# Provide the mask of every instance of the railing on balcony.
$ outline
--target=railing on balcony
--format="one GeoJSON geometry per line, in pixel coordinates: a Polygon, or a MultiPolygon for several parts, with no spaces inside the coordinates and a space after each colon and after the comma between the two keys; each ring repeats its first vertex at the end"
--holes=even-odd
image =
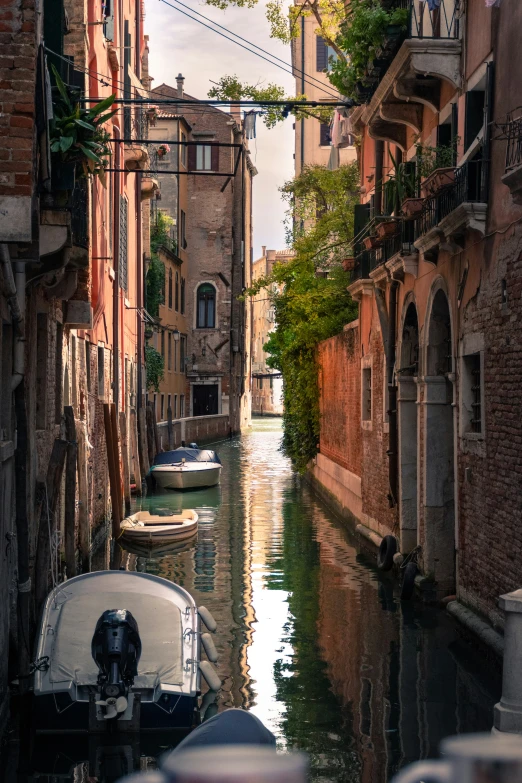
{"type": "Polygon", "coordinates": [[[148,122],[147,115],[144,109],[136,106],[137,107],[124,107],[124,137],[127,139],[131,139],[141,140],[147,138],[148,128],[148,122]]]}
{"type": "MultiPolygon", "coordinates": [[[[416,251],[414,246],[415,232],[414,222],[398,218],[397,223],[397,231],[393,236],[381,241],[377,247],[371,250],[364,249],[363,245],[358,242],[355,251],[355,265],[352,274],[352,282],[369,277],[370,272],[382,265],[398,254],[407,255],[416,251]]],[[[384,219],[378,217],[372,219],[368,224],[363,238],[374,234],[375,226],[384,219]]]]}
{"type": "Polygon", "coordinates": [[[442,0],[437,4],[429,0],[409,0],[410,14],[410,23],[409,38],[422,38],[455,39],[459,38],[460,4],[459,0],[442,0]]]}
{"type": "Polygon", "coordinates": [[[453,183],[445,187],[436,194],[425,199],[421,216],[416,221],[416,238],[420,237],[437,227],[441,220],[447,216],[462,204],[471,202],[480,203],[486,203],[488,195],[489,166],[488,161],[480,160],[468,161],[455,170],[455,178],[453,183]]]}
{"type": "Polygon", "coordinates": [[[501,127],[507,141],[506,158],[505,169],[506,173],[522,164],[522,116],[515,119],[509,118],[507,122],[501,127]]]}
{"type": "Polygon", "coordinates": [[[88,218],[89,212],[88,189],[88,180],[84,178],[76,181],[75,186],[70,197],[71,225],[71,232],[72,244],[77,247],[88,248],[89,244],[89,233],[88,235],[89,223],[88,218]]]}

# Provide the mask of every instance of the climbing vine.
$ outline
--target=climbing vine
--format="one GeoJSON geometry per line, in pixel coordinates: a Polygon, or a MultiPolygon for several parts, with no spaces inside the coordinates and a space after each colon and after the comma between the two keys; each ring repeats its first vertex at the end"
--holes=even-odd
{"type": "Polygon", "coordinates": [[[145,351],[146,374],[147,392],[159,392],[159,385],[164,377],[164,359],[159,352],[154,349],[150,344],[145,344],[145,351]]]}
{"type": "Polygon", "coordinates": [[[159,211],[154,222],[151,226],[151,235],[150,240],[151,256],[146,277],[146,308],[150,315],[156,318],[159,316],[159,306],[165,302],[165,267],[159,258],[158,251],[160,246],[169,244],[171,241],[171,230],[173,223],[172,218],[168,215],[159,211]]]}
{"type": "Polygon", "coordinates": [[[275,264],[271,275],[257,281],[247,293],[253,297],[262,291],[271,299],[275,312],[276,328],[263,348],[269,355],[267,365],[283,373],[284,423],[283,449],[300,472],[304,472],[308,463],[316,454],[320,428],[317,347],[320,342],[340,332],[345,324],[357,317],[357,308],[346,289],[349,280],[341,265],[342,259],[349,254],[353,237],[353,209],[358,200],[358,169],[354,163],[334,171],[318,166],[305,168],[300,176],[282,186],[282,195],[289,205],[287,226],[288,234],[296,255],[290,262],[275,264]]]}

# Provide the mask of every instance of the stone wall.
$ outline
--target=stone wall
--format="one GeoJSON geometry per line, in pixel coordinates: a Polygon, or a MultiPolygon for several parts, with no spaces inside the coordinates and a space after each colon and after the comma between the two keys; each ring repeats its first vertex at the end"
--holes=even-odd
{"type": "MultiPolygon", "coordinates": [[[[181,445],[183,439],[187,445],[191,442],[195,442],[199,445],[221,439],[226,438],[230,435],[230,419],[228,415],[213,415],[215,416],[189,417],[173,421],[173,447],[176,448],[181,445]]],[[[161,449],[165,451],[169,450],[168,429],[168,422],[164,421],[157,424],[158,431],[161,449]]]]}

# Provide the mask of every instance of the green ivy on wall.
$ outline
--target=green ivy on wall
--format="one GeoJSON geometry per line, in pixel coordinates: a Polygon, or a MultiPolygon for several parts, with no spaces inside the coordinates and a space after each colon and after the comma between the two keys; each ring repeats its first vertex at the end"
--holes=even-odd
{"type": "Polygon", "coordinates": [[[154,349],[151,345],[145,344],[145,351],[146,374],[147,392],[159,392],[159,385],[164,377],[164,359],[159,352],[154,349]]]}

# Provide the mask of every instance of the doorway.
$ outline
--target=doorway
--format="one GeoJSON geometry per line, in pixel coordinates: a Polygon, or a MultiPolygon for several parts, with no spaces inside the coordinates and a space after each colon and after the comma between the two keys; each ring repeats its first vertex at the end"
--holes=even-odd
{"type": "Polygon", "coordinates": [[[452,332],[448,300],[444,291],[440,288],[434,296],[428,326],[427,363],[424,394],[425,430],[424,522],[425,536],[423,556],[425,573],[435,579],[437,594],[442,596],[455,593],[455,489],[454,466],[454,436],[452,332]]]}
{"type": "Polygon", "coordinates": [[[218,384],[195,384],[193,387],[193,417],[215,415],[219,413],[218,404],[218,384]]]}

